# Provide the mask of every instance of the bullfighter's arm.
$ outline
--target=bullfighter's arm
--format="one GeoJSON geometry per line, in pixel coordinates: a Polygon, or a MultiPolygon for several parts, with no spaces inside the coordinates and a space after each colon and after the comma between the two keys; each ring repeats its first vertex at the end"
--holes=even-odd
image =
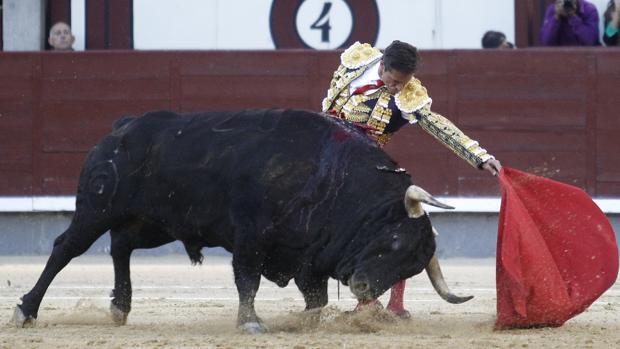
{"type": "Polygon", "coordinates": [[[495,158],[479,145],[477,141],[471,139],[467,136],[446,118],[439,114],[431,111],[427,106],[415,112],[418,123],[426,132],[430,134],[455,153],[476,168],[481,168],[482,164],[491,159],[495,158]]]}

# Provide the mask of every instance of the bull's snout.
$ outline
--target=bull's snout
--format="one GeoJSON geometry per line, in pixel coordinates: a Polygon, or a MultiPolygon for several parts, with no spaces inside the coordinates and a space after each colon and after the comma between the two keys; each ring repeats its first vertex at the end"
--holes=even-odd
{"type": "Polygon", "coordinates": [[[352,292],[359,300],[366,299],[373,299],[369,280],[367,276],[363,275],[353,274],[349,280],[349,286],[352,292]]]}

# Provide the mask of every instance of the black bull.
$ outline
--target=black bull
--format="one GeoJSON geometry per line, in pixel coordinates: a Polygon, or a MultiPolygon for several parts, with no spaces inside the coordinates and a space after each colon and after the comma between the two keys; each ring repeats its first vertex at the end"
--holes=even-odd
{"type": "MultiPolygon", "coordinates": [[[[434,255],[435,241],[431,224],[417,201],[403,198],[411,184],[410,177],[402,173],[379,171],[378,167],[394,168],[395,163],[360,131],[346,123],[317,113],[295,110],[260,110],[237,112],[178,114],[170,112],[152,112],[138,118],[126,118],[118,121],[113,132],[101,140],[89,153],[81,171],[76,199],[76,210],[70,225],[55,241],[52,253],[37,283],[16,308],[15,321],[18,327],[34,323],[44,294],[55,276],[73,258],[83,253],[106,231],[111,230],[115,280],[111,309],[117,322],[124,323],[131,304],[129,261],[132,249],[156,247],[175,240],[182,241],[192,262],[201,262],[201,247],[222,246],[233,255],[234,276],[239,296],[238,324],[250,331],[263,329],[254,310],[254,299],[262,275],[282,287],[293,278],[304,297],[307,309],[322,307],[327,303],[327,281],[330,276],[347,284],[359,299],[376,298],[397,281],[418,274],[429,265],[440,274],[434,255]]],[[[442,279],[431,276],[435,288],[447,301],[458,302],[467,300],[450,294],[442,279]]],[[[430,195],[419,200],[432,202],[430,195]]]]}

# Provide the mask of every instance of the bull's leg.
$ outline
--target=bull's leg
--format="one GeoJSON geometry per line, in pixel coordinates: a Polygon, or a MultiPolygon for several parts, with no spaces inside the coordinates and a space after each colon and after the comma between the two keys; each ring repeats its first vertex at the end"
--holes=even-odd
{"type": "Polygon", "coordinates": [[[110,253],[112,257],[113,261],[115,282],[112,294],[113,299],[111,300],[110,309],[111,314],[114,321],[117,325],[125,325],[128,314],[131,309],[131,305],[132,289],[130,277],[130,257],[134,247],[130,245],[131,241],[128,234],[114,230],[110,232],[111,238],[111,248],[110,253]]]}
{"type": "MultiPolygon", "coordinates": [[[[233,254],[233,268],[236,286],[238,291],[239,301],[237,324],[241,330],[252,334],[265,332],[266,329],[256,314],[254,307],[254,302],[256,294],[259,288],[262,267],[264,259],[264,255],[258,245],[254,229],[250,230],[236,229],[235,234],[235,242],[233,254]]],[[[255,227],[251,224],[246,226],[255,227]]]]}
{"type": "Polygon", "coordinates": [[[249,333],[260,333],[265,331],[266,329],[262,324],[255,311],[254,306],[254,300],[259,287],[261,274],[259,270],[248,256],[240,256],[236,250],[233,259],[233,265],[235,280],[239,296],[239,303],[237,325],[243,330],[249,333]]]}
{"type": "Polygon", "coordinates": [[[295,281],[304,298],[306,305],[306,310],[324,307],[328,302],[327,286],[328,282],[328,277],[320,277],[303,275],[295,278],[295,281]]]}
{"type": "Polygon", "coordinates": [[[38,314],[38,310],[43,297],[50,284],[56,275],[68,264],[71,259],[80,255],[86,251],[108,228],[101,225],[97,226],[89,226],[77,224],[75,217],[69,228],[54,241],[54,247],[45,267],[40,277],[32,290],[22,297],[22,304],[16,307],[13,320],[16,326],[20,327],[33,326],[38,314]]]}
{"type": "Polygon", "coordinates": [[[254,300],[260,284],[261,274],[265,257],[265,247],[260,245],[259,236],[264,237],[269,234],[269,228],[272,223],[268,214],[269,210],[264,205],[263,195],[258,184],[253,183],[251,179],[246,178],[237,180],[230,196],[237,199],[231,203],[230,216],[234,236],[233,255],[233,268],[235,280],[239,296],[239,304],[237,324],[240,329],[251,334],[265,332],[266,328],[261,322],[254,309],[254,300]]]}
{"type": "Polygon", "coordinates": [[[130,275],[130,259],[132,251],[136,249],[151,248],[159,247],[175,240],[166,233],[153,226],[145,226],[140,223],[134,225],[111,231],[111,254],[113,261],[115,277],[115,281],[110,309],[114,322],[118,325],[122,325],[126,324],[127,316],[131,309],[132,293],[132,289],[130,275]]]}
{"type": "MultiPolygon", "coordinates": [[[[303,296],[306,304],[306,311],[314,309],[319,309],[323,307],[327,304],[328,300],[327,287],[328,281],[328,277],[321,277],[306,273],[302,273],[295,277],[295,282],[303,296]]],[[[306,321],[306,325],[318,325],[320,321],[320,312],[311,312],[307,314],[306,321]]]]}

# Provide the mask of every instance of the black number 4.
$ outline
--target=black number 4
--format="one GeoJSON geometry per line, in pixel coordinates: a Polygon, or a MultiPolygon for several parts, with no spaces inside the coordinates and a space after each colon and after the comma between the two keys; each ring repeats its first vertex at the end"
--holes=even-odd
{"type": "Polygon", "coordinates": [[[311,25],[311,29],[321,29],[321,42],[329,42],[329,32],[331,28],[329,23],[329,19],[328,14],[331,8],[332,4],[331,2],[325,2],[322,11],[318,19],[311,25]]]}

